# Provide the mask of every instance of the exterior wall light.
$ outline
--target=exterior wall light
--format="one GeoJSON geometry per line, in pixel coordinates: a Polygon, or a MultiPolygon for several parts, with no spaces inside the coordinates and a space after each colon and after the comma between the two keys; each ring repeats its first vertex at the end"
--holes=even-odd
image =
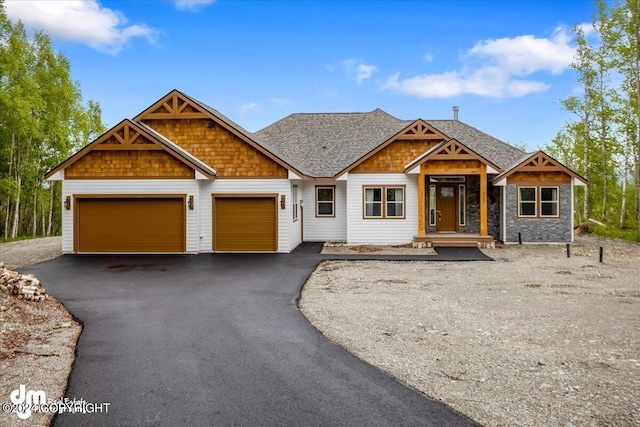
{"type": "Polygon", "coordinates": [[[64,201],[64,209],[66,210],[70,210],[71,208],[71,198],[70,196],[66,196],[66,199],[64,201]]]}
{"type": "Polygon", "coordinates": [[[188,203],[187,203],[189,211],[194,209],[194,196],[189,196],[188,203]]]}
{"type": "Polygon", "coordinates": [[[285,196],[284,194],[280,196],[280,208],[282,209],[286,209],[286,194],[285,196]]]}

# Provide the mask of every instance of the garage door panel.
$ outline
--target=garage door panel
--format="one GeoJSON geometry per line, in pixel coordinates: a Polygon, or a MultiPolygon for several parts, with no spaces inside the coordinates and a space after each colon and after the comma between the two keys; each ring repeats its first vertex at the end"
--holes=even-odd
{"type": "Polygon", "coordinates": [[[276,251],[276,212],[276,200],[272,197],[267,198],[215,198],[216,208],[214,249],[220,251],[276,251]]]}
{"type": "Polygon", "coordinates": [[[78,200],[77,251],[82,252],[185,252],[185,219],[184,200],[180,198],[112,198],[86,198],[78,200]]]}

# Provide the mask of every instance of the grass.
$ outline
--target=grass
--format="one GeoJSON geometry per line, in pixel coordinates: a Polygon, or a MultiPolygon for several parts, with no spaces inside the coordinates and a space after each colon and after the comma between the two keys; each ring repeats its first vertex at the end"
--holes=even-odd
{"type": "Polygon", "coordinates": [[[607,238],[614,239],[622,240],[628,242],[639,242],[638,229],[636,228],[626,228],[622,229],[618,227],[610,227],[598,225],[593,225],[592,228],[594,234],[598,236],[607,238]]]}
{"type": "Polygon", "coordinates": [[[55,237],[53,236],[30,236],[24,235],[26,236],[20,236],[13,238],[8,238],[6,239],[2,237],[0,237],[0,243],[7,243],[19,241],[35,239],[35,238],[50,237],[55,237]]]}

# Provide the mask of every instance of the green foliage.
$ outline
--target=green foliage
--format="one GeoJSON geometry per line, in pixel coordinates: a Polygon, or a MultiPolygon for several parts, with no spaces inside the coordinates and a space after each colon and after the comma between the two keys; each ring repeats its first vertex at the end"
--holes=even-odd
{"type": "Polygon", "coordinates": [[[636,240],[640,239],[640,116],[638,99],[640,88],[640,2],[636,0],[619,0],[614,3],[596,0],[593,26],[595,34],[585,34],[581,27],[574,28],[576,53],[572,67],[577,73],[583,94],[566,98],[562,102],[564,109],[575,114],[575,120],[565,124],[545,150],[588,179],[589,183],[587,190],[576,189],[576,220],[582,224],[589,218],[606,224],[595,228],[596,233],[614,237],[636,240]]]}
{"type": "Polygon", "coordinates": [[[60,186],[43,180],[43,175],[66,158],[76,149],[92,140],[104,131],[99,104],[91,101],[84,105],[78,84],[71,79],[69,60],[62,54],[54,51],[49,36],[40,31],[30,36],[21,22],[12,22],[7,18],[2,1],[0,0],[0,160],[0,233],[5,239],[20,236],[48,235],[60,229],[60,186]]]}

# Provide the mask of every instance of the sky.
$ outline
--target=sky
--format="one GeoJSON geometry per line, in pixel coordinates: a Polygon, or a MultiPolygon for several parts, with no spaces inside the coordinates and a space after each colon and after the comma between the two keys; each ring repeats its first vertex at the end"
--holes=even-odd
{"type": "Polygon", "coordinates": [[[570,67],[575,50],[571,30],[576,24],[588,28],[595,7],[592,0],[333,1],[135,0],[104,1],[90,0],[4,0],[9,19],[22,21],[29,29],[43,30],[51,36],[54,48],[70,58],[72,78],[79,83],[84,99],[97,101],[102,108],[104,122],[110,127],[139,113],[175,88],[213,107],[248,130],[254,132],[290,114],[304,112],[367,112],[379,108],[403,120],[453,118],[452,106],[459,106],[460,120],[506,142],[525,146],[532,151],[545,147],[571,116],[563,110],[560,101],[579,92],[575,73],[570,67]]]}

